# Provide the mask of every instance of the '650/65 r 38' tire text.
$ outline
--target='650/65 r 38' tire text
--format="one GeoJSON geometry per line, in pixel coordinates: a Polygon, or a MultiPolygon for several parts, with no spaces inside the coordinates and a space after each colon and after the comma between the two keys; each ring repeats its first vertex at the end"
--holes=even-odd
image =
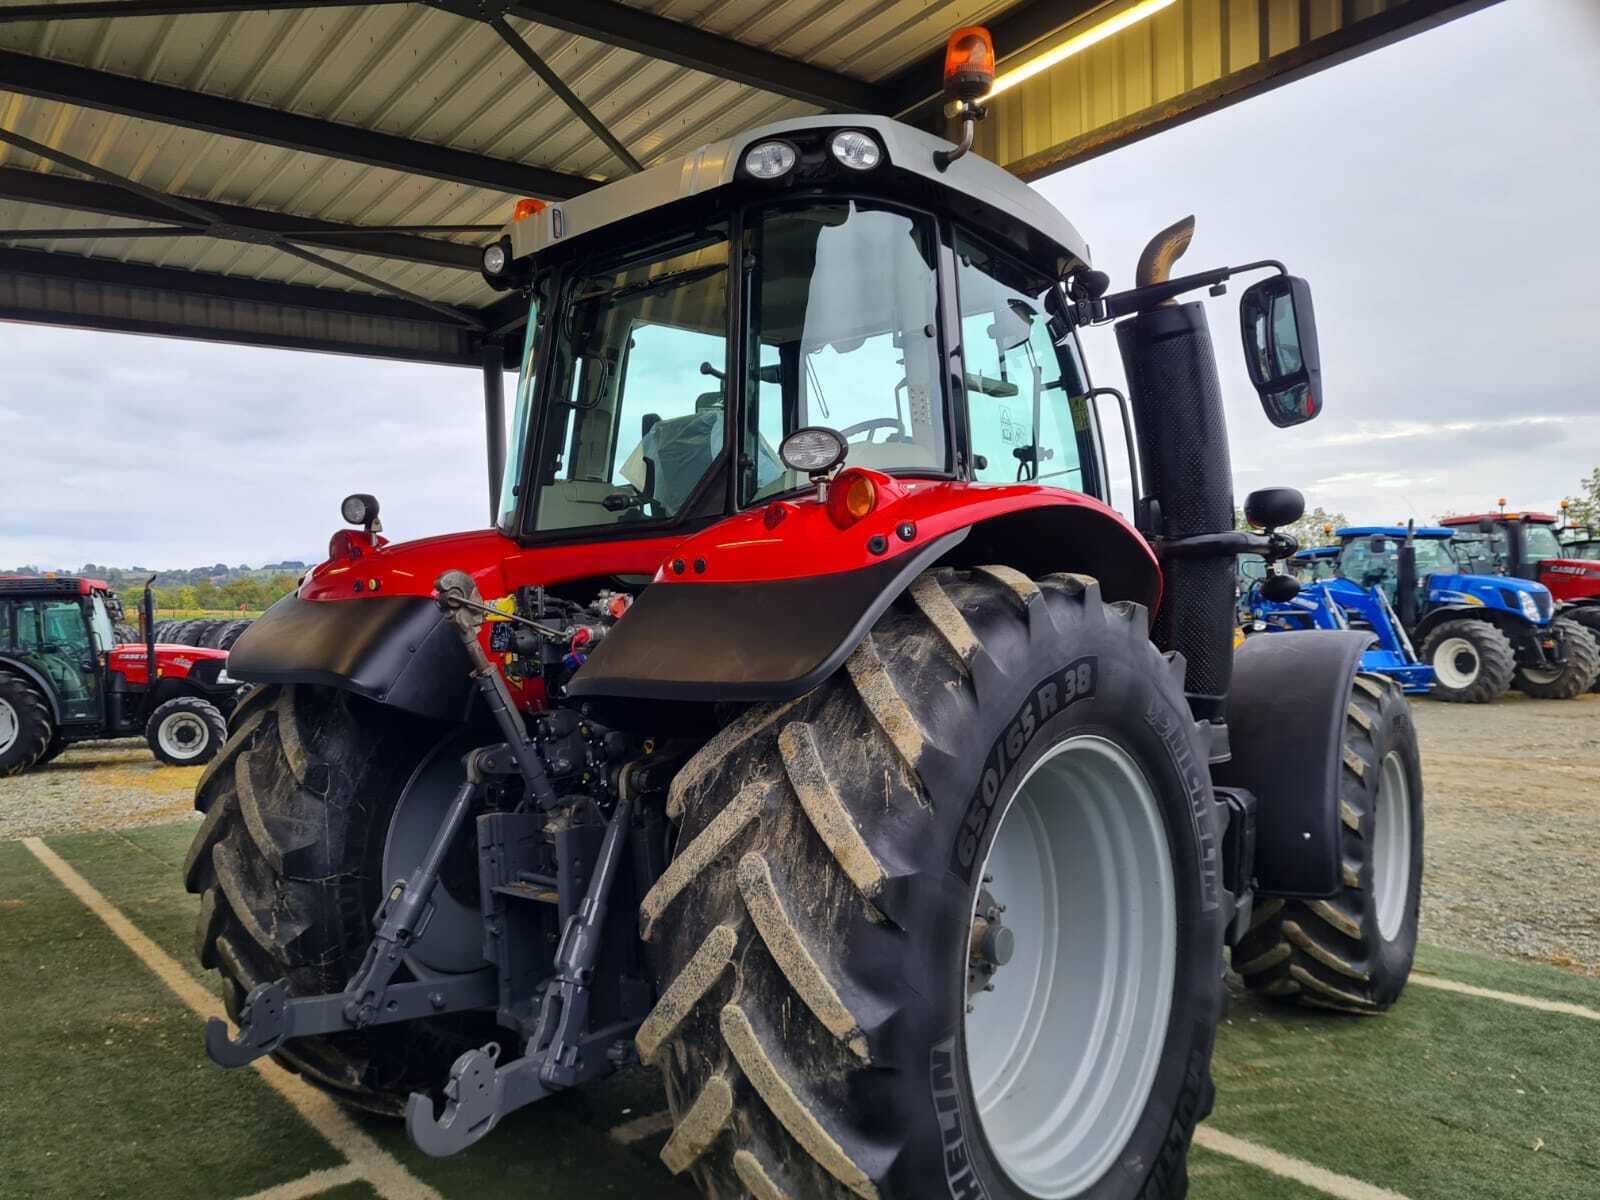
{"type": "Polygon", "coordinates": [[[641,1056],[662,1068],[676,1125],[662,1156],[674,1172],[690,1172],[708,1195],[916,1198],[1171,1197],[1185,1192],[1187,1146],[1212,1097],[1209,1064],[1222,997],[1220,948],[1232,901],[1221,885],[1217,810],[1182,689],[1182,667],[1149,644],[1143,608],[1103,601],[1095,580],[1061,575],[1038,581],[999,567],[924,574],[878,623],[838,676],[798,701],[748,710],[688,763],[673,784],[668,814],[682,822],[676,858],[640,908],[663,996],[637,1035],[641,1056]]]}

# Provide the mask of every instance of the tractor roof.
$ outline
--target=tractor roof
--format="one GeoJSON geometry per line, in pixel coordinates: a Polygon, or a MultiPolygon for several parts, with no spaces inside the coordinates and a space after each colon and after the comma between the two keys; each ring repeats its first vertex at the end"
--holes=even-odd
{"type": "MultiPolygon", "coordinates": [[[[1076,263],[1089,263],[1089,247],[1074,226],[1037,191],[979,154],[969,153],[940,171],[934,164],[934,152],[951,148],[951,142],[882,115],[820,115],[786,120],[745,131],[559,203],[554,203],[504,227],[517,260],[668,205],[707,194],[732,184],[746,149],[759,142],[836,129],[864,130],[875,136],[884,149],[884,163],[854,180],[845,168],[835,182],[856,185],[849,191],[874,190],[873,181],[887,171],[910,177],[925,198],[937,198],[966,215],[975,215],[984,233],[1010,241],[1040,268],[1060,275],[1076,263]]],[[[781,185],[762,188],[774,199],[781,199],[788,191],[781,185]]]]}
{"type": "Polygon", "coordinates": [[[1491,521],[1518,520],[1539,524],[1558,524],[1559,518],[1552,514],[1536,512],[1498,512],[1453,516],[1440,519],[1441,525],[1456,527],[1470,525],[1475,526],[1481,521],[1486,519],[1491,521]]]}
{"type": "Polygon", "coordinates": [[[1294,558],[1301,560],[1312,560],[1336,557],[1342,549],[1338,546],[1322,546],[1302,549],[1296,552],[1294,558]]]}
{"type": "MultiPolygon", "coordinates": [[[[1373,526],[1351,527],[1338,530],[1336,535],[1342,539],[1369,536],[1381,536],[1404,540],[1409,530],[1403,526],[1393,526],[1373,526]]],[[[1410,531],[1418,539],[1444,539],[1452,537],[1455,531],[1451,529],[1438,527],[1417,527],[1410,531]]]]}
{"type": "Polygon", "coordinates": [[[109,591],[108,585],[103,581],[76,576],[47,574],[38,576],[12,575],[0,575],[0,594],[51,595],[87,595],[94,591],[109,591]]]}

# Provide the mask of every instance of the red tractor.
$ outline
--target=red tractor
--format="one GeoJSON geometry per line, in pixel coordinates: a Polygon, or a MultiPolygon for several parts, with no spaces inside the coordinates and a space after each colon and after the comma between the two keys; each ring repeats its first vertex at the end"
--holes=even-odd
{"type": "MultiPolygon", "coordinates": [[[[1486,569],[1541,583],[1551,591],[1558,615],[1584,625],[1600,640],[1600,562],[1559,541],[1563,518],[1550,513],[1506,510],[1503,498],[1496,512],[1443,518],[1439,523],[1457,530],[1456,539],[1486,569]]],[[[1600,690],[1600,679],[1595,680],[1594,690],[1600,690]]]]}
{"type": "Polygon", "coordinates": [[[1399,688],[1357,670],[1369,634],[1307,631],[1232,644],[1235,555],[1290,556],[1303,500],[1288,488],[1254,493],[1245,508],[1261,533],[1235,532],[1222,398],[1203,304],[1176,299],[1247,269],[1275,271],[1242,296],[1244,348],[1269,420],[1295,426],[1323,405],[1309,289],[1274,262],[1170,278],[1192,221],[1152,242],[1131,289],[1112,293],[1075,228],[1032,188],[950,143],[880,116],[816,115],[741,134],[514,222],[485,256],[487,276],[530,302],[503,512],[495,529],[395,545],[376,535],[377,501],[351,495],[325,561],[240,637],[229,671],[259,686],[239,702],[229,743],[196,792],[204,819],[185,864],[203,962],[220,973],[229,1015],[206,1030],[210,1057],[232,1067],[269,1053],[348,1104],[404,1117],[413,1142],[435,1156],[477,1143],[509,1112],[641,1060],[661,1068],[676,1124],[661,1157],[709,1195],[813,1197],[1166,1197],[1184,1193],[1189,1139],[1211,1105],[1210,1057],[1223,1005],[1225,949],[1249,985],[1281,999],[1372,1014],[1397,1000],[1413,961],[1421,873],[1422,787],[1414,728],[1399,688]],[[1140,446],[1137,526],[1107,506],[1107,462],[1078,334],[1116,318],[1140,446]]]}
{"type": "MultiPolygon", "coordinates": [[[[66,746],[78,741],[144,735],[156,757],[172,765],[199,765],[213,758],[226,738],[226,718],[239,687],[226,673],[227,652],[126,640],[127,627],[118,625],[122,604],[103,582],[74,576],[12,576],[0,576],[0,776],[16,774],[54,759],[66,746]]],[[[143,628],[153,631],[147,586],[143,628]]]]}

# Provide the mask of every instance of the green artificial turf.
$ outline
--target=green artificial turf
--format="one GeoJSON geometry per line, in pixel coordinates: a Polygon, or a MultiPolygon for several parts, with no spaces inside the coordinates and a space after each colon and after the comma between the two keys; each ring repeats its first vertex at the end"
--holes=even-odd
{"type": "MultiPolygon", "coordinates": [[[[1600,1184],[1600,1023],[1413,986],[1390,1015],[1364,1019],[1282,1008],[1236,994],[1217,1046],[1215,1128],[1298,1159],[1422,1200],[1595,1200],[1600,1184]]],[[[34,1197],[240,1197],[341,1160],[254,1072],[215,1069],[201,1051],[199,1022],[18,843],[0,844],[0,992],[8,998],[0,1039],[6,1137],[0,1143],[0,1193],[34,1197]]],[[[612,1126],[665,1107],[653,1073],[632,1071],[535,1105],[505,1122],[483,1145],[456,1158],[432,1161],[415,1152],[394,1123],[357,1118],[369,1135],[449,1200],[510,1191],[522,1197],[690,1197],[653,1158],[662,1137],[624,1148],[606,1136],[612,1126]]],[[[194,899],[181,891],[180,867],[194,824],[52,838],[50,844],[143,931],[196,976],[211,982],[192,957],[194,899]]],[[[1417,969],[1476,986],[1600,1008],[1600,982],[1547,968],[1424,947],[1417,969]]],[[[1198,1147],[1191,1156],[1193,1200],[1305,1200],[1323,1194],[1198,1147]]],[[[343,1200],[375,1194],[360,1182],[325,1194],[343,1200]]]]}

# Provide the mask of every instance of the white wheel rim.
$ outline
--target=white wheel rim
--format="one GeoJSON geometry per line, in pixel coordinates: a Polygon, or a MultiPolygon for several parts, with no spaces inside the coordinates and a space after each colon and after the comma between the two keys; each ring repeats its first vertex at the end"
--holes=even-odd
{"type": "Polygon", "coordinates": [[[1110,740],[1088,735],[1066,739],[1032,767],[1002,818],[983,871],[995,900],[1007,907],[1002,922],[1014,933],[1015,955],[993,976],[994,990],[975,993],[965,1022],[967,1068],[983,1131],[998,1164],[1022,1189],[1049,1200],[1077,1196],[1094,1186],[1120,1159],[1148,1102],[1165,1043],[1176,977],[1176,885],[1162,816],[1153,789],[1131,755],[1110,740]]]}
{"type": "Polygon", "coordinates": [[[0,698],[0,754],[9,751],[16,742],[20,734],[20,720],[15,709],[9,701],[0,698]]]}
{"type": "Polygon", "coordinates": [[[1538,684],[1551,684],[1560,679],[1564,672],[1565,668],[1540,669],[1524,668],[1521,673],[1528,681],[1538,684]]]}
{"type": "Polygon", "coordinates": [[[161,722],[157,734],[158,743],[164,753],[173,758],[191,759],[203,752],[208,741],[209,731],[203,719],[190,712],[178,712],[170,715],[161,722]]]}
{"type": "Polygon", "coordinates": [[[1438,680],[1443,685],[1452,689],[1462,689],[1470,686],[1480,674],[1481,664],[1477,649],[1467,638],[1452,637],[1442,640],[1435,648],[1431,662],[1438,680]]]}
{"type": "Polygon", "coordinates": [[[1379,775],[1374,821],[1373,862],[1373,886],[1379,932],[1384,941],[1394,941],[1403,925],[1410,893],[1413,833],[1408,776],[1398,751],[1392,751],[1384,758],[1379,775]]]}

